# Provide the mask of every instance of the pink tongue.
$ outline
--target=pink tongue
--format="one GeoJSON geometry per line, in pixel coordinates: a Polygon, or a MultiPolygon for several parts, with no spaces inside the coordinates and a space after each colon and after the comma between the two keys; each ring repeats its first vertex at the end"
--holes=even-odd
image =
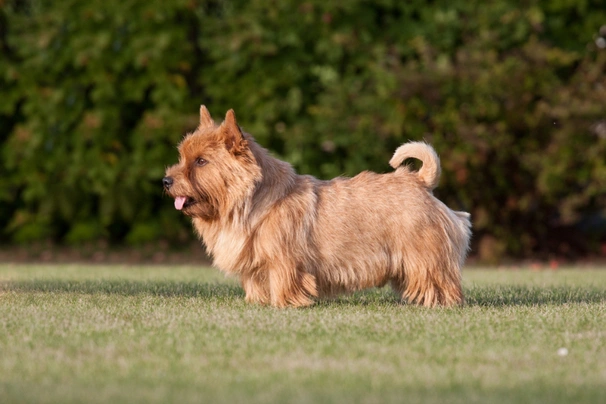
{"type": "Polygon", "coordinates": [[[182,210],[183,207],[186,201],[186,197],[180,196],[179,196],[175,198],[174,205],[177,210],[182,210]]]}

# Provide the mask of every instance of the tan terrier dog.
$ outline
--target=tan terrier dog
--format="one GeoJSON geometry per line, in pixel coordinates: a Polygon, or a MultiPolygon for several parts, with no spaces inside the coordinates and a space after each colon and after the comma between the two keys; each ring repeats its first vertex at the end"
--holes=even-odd
{"type": "Polygon", "coordinates": [[[363,172],[352,178],[340,178],[324,181],[305,175],[297,175],[290,165],[273,157],[238,126],[233,110],[228,111],[222,125],[216,125],[205,107],[200,107],[200,126],[179,144],[180,162],[167,169],[163,182],[165,190],[174,200],[175,208],[192,218],[193,224],[217,267],[227,273],[238,275],[246,294],[246,301],[279,307],[312,305],[314,298],[385,285],[388,281],[396,293],[406,301],[426,306],[444,305],[449,306],[462,304],[461,269],[468,251],[471,224],[468,213],[452,211],[431,194],[438,183],[441,171],[438,157],[431,146],[420,142],[407,143],[398,148],[390,162],[395,172],[384,174],[363,172]],[[422,160],[422,167],[417,173],[402,164],[408,157],[422,160]]]}

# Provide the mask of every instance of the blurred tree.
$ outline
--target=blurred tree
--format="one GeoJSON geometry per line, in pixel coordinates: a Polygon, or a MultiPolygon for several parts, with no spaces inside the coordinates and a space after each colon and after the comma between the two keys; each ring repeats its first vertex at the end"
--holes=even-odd
{"type": "Polygon", "coordinates": [[[192,236],[184,221],[163,197],[159,184],[165,166],[177,160],[174,146],[185,132],[196,127],[198,104],[205,103],[218,121],[227,109],[235,108],[240,123],[264,145],[302,171],[325,178],[364,170],[389,171],[387,163],[396,146],[409,139],[424,139],[434,144],[442,158],[444,177],[437,192],[451,207],[472,212],[476,252],[489,261],[505,255],[568,254],[597,250],[606,237],[606,113],[606,50],[596,45],[601,24],[606,24],[606,10],[600,0],[517,1],[499,0],[478,6],[465,1],[344,1],[179,0],[174,2],[132,0],[80,1],[0,1],[0,136],[3,174],[0,178],[0,223],[6,243],[50,238],[72,244],[101,238],[134,244],[162,239],[182,241],[192,236]]]}

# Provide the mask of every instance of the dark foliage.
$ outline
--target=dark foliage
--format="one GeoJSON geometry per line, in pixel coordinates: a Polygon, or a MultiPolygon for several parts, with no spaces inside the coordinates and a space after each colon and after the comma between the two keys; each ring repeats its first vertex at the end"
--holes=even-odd
{"type": "Polygon", "coordinates": [[[606,235],[606,51],[606,42],[606,11],[601,0],[514,1],[500,0],[478,5],[468,1],[352,1],[180,0],[89,0],[0,0],[0,217],[1,239],[6,243],[27,243],[45,238],[72,245],[102,239],[117,243],[146,243],[164,239],[179,243],[192,238],[190,229],[161,192],[160,180],[166,166],[176,161],[175,145],[185,132],[196,127],[198,105],[205,103],[218,120],[228,108],[235,108],[240,123],[264,145],[302,171],[325,178],[369,169],[384,172],[393,149],[410,138],[430,141],[441,155],[444,175],[437,194],[451,207],[471,211],[474,224],[476,252],[484,259],[495,260],[505,255],[571,255],[599,251],[606,235]]]}

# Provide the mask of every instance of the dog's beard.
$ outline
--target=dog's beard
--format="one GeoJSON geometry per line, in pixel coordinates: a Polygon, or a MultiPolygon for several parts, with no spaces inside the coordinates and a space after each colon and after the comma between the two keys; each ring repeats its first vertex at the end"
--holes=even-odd
{"type": "Polygon", "coordinates": [[[219,206],[218,201],[214,200],[204,188],[198,184],[192,184],[196,195],[193,197],[185,197],[181,196],[175,198],[175,208],[182,211],[187,216],[209,220],[215,219],[218,215],[219,211],[219,206]]]}

